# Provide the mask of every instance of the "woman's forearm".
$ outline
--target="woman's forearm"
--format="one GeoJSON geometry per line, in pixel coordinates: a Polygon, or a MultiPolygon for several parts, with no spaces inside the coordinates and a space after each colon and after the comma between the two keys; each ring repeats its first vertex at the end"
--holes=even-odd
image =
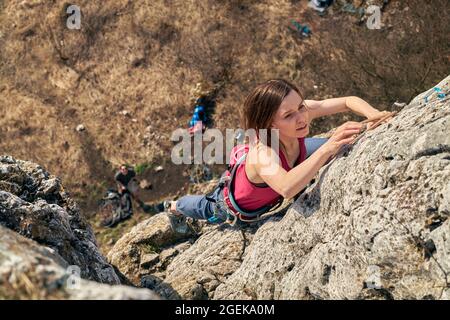
{"type": "Polygon", "coordinates": [[[332,155],[320,148],[316,151],[308,158],[300,164],[294,167],[294,168],[287,172],[283,179],[281,179],[282,183],[281,190],[283,190],[282,195],[285,198],[291,198],[306,187],[308,184],[314,177],[319,170],[327,161],[332,155]]]}
{"type": "Polygon", "coordinates": [[[359,115],[369,118],[379,113],[380,111],[371,106],[371,105],[364,100],[358,97],[354,96],[351,96],[346,98],[346,105],[348,109],[359,115]]]}

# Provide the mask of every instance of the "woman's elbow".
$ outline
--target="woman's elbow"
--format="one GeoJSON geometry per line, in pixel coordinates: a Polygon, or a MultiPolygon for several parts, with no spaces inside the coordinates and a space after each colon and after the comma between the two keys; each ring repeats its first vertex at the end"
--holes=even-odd
{"type": "Polygon", "coordinates": [[[279,193],[283,198],[288,199],[292,198],[296,193],[290,188],[282,188],[279,193]]]}

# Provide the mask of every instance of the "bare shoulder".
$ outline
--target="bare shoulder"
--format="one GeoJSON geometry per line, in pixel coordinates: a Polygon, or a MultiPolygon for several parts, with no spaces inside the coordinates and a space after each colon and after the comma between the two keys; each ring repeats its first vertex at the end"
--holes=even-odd
{"type": "Polygon", "coordinates": [[[258,167],[263,164],[267,164],[272,161],[277,160],[278,156],[274,150],[270,147],[262,143],[257,143],[256,145],[250,148],[247,157],[247,162],[250,166],[254,166],[258,167]]]}
{"type": "Polygon", "coordinates": [[[263,163],[266,163],[271,160],[265,159],[268,152],[270,152],[271,148],[264,145],[260,143],[256,145],[251,147],[248,153],[245,165],[245,171],[248,178],[250,182],[255,183],[263,183],[265,182],[262,178],[258,173],[263,165],[263,163]]]}

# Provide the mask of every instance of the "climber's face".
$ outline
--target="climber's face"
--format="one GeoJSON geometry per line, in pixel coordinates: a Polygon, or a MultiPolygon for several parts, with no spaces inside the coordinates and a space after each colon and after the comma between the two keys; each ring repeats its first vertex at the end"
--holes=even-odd
{"type": "Polygon", "coordinates": [[[126,167],[125,166],[121,166],[120,168],[120,172],[125,175],[129,172],[128,171],[126,167]]]}
{"type": "Polygon", "coordinates": [[[272,124],[272,128],[279,129],[280,138],[284,137],[295,138],[305,137],[309,132],[309,116],[307,108],[304,101],[296,91],[291,90],[289,94],[285,97],[276,113],[272,124]]]}

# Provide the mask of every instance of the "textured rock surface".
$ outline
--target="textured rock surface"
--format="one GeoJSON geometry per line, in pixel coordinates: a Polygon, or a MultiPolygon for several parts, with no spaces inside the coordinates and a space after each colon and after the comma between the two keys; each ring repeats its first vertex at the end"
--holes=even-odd
{"type": "MultiPolygon", "coordinates": [[[[417,97],[392,120],[373,131],[366,132],[360,141],[350,150],[345,150],[333,161],[321,169],[317,182],[301,195],[283,218],[274,218],[262,226],[256,233],[238,270],[217,288],[214,295],[214,299],[355,299],[359,298],[372,299],[449,299],[450,245],[450,128],[450,102],[447,96],[440,100],[435,92],[428,97],[428,104],[424,98],[431,90],[417,97]]],[[[449,92],[449,77],[437,85],[445,92],[449,92]]]]}
{"type": "Polygon", "coordinates": [[[131,281],[136,285],[141,284],[141,277],[151,272],[162,271],[172,258],[190,246],[189,242],[185,241],[195,237],[195,229],[185,223],[177,226],[179,231],[174,230],[167,214],[163,213],[154,216],[142,222],[136,226],[128,233],[118,240],[107,256],[109,262],[114,265],[131,281]]]}
{"type": "Polygon", "coordinates": [[[40,245],[34,241],[26,238],[10,230],[0,226],[0,299],[117,299],[158,299],[159,297],[148,289],[140,289],[119,285],[113,286],[85,280],[80,278],[74,278],[74,274],[67,270],[68,264],[54,250],[40,245]]]}
{"type": "Polygon", "coordinates": [[[58,178],[51,175],[38,165],[31,162],[18,160],[8,156],[0,156],[0,224],[20,234],[54,250],[70,265],[76,265],[80,267],[83,278],[109,284],[119,284],[120,280],[113,268],[99,252],[92,229],[80,214],[79,209],[75,203],[64,191],[58,178]]]}
{"type": "Polygon", "coordinates": [[[165,298],[172,299],[209,299],[213,297],[214,291],[218,285],[224,282],[240,265],[255,228],[250,228],[242,230],[225,225],[221,226],[202,226],[189,224],[190,228],[188,232],[183,233],[175,232],[170,224],[167,213],[156,215],[145,221],[140,223],[118,241],[108,255],[108,260],[119,269],[121,273],[128,277],[133,283],[153,290],[165,298]]]}
{"type": "Polygon", "coordinates": [[[150,288],[170,299],[181,297],[184,299],[209,299],[213,298],[215,289],[237,270],[241,264],[247,247],[251,240],[252,235],[250,231],[239,230],[234,228],[221,228],[213,227],[202,235],[191,247],[173,260],[167,268],[164,283],[150,288]],[[177,293],[166,290],[168,286],[177,293]]]}

